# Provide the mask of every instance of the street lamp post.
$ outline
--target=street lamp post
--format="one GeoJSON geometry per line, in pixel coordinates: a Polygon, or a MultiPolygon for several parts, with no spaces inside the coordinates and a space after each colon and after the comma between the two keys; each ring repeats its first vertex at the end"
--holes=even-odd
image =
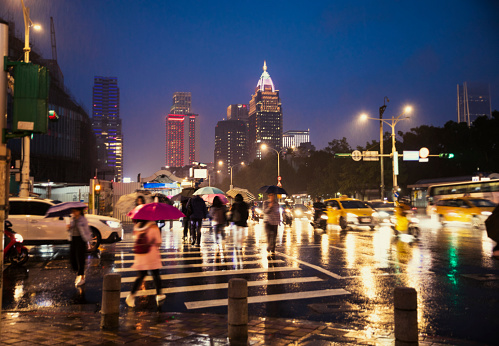
{"type": "Polygon", "coordinates": [[[265,144],[262,144],[261,147],[262,150],[270,149],[276,152],[277,156],[277,177],[278,181],[277,186],[282,186],[282,185],[279,179],[280,179],[280,156],[281,152],[282,152],[288,148],[284,148],[279,151],[273,148],[272,148],[265,144]]]}
{"type": "MultiPolygon", "coordinates": [[[[233,187],[232,173],[233,167],[237,166],[238,165],[243,165],[244,167],[245,163],[243,162],[239,162],[241,163],[238,163],[234,165],[230,166],[230,189],[234,188],[233,187]]],[[[223,165],[223,161],[219,161],[218,165],[223,165]]]]}
{"type": "Polygon", "coordinates": [[[383,142],[383,114],[386,109],[387,106],[385,102],[389,102],[388,96],[387,98],[385,95],[384,100],[384,105],[379,108],[380,130],[380,161],[381,175],[381,179],[380,190],[381,200],[383,200],[385,196],[385,189],[384,176],[383,147],[384,143],[383,142]]]}
{"type": "MultiPolygon", "coordinates": [[[[21,175],[21,183],[19,197],[29,197],[29,187],[30,165],[30,136],[25,136],[22,143],[23,149],[23,161],[21,175]]],[[[29,16],[29,8],[25,7],[23,0],[21,1],[23,12],[25,31],[24,60],[25,63],[29,63],[29,55],[30,51],[29,40],[29,32],[30,26],[37,30],[41,29],[40,25],[33,24],[29,16]]]]}
{"type": "Polygon", "coordinates": [[[395,128],[396,124],[400,121],[409,118],[407,117],[401,117],[404,115],[411,112],[412,108],[409,106],[407,106],[402,113],[398,116],[394,118],[388,119],[387,120],[374,118],[370,117],[365,114],[361,114],[361,120],[367,119],[381,121],[386,124],[390,126],[392,130],[392,151],[391,155],[392,159],[393,184],[393,189],[392,194],[393,198],[398,188],[397,182],[396,161],[398,164],[398,155],[396,151],[395,140],[395,128]]]}

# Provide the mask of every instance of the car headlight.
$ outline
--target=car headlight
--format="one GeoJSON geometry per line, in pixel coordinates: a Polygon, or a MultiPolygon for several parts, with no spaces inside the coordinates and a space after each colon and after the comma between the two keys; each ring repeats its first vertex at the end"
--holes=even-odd
{"type": "Polygon", "coordinates": [[[457,213],[453,212],[449,212],[449,214],[447,214],[451,217],[456,217],[459,215],[457,213]]]}
{"type": "Polygon", "coordinates": [[[347,213],[347,221],[349,221],[353,222],[357,221],[357,215],[352,213],[347,213]]]}
{"type": "Polygon", "coordinates": [[[302,214],[302,211],[298,209],[298,210],[295,211],[295,213],[298,217],[299,216],[302,214]]]}
{"type": "Polygon", "coordinates": [[[111,228],[121,228],[121,223],[116,221],[108,220],[99,220],[111,228]]]}
{"type": "Polygon", "coordinates": [[[327,220],[328,218],[329,217],[325,214],[323,214],[319,217],[322,219],[323,219],[327,220]]]}
{"type": "Polygon", "coordinates": [[[372,217],[376,218],[380,217],[380,214],[377,212],[373,212],[372,215],[372,217]]]}
{"type": "Polygon", "coordinates": [[[384,211],[380,211],[379,213],[378,211],[378,216],[381,218],[388,218],[389,216],[389,214],[388,213],[384,211]]]}
{"type": "Polygon", "coordinates": [[[286,213],[290,213],[292,211],[288,208],[286,208],[285,211],[286,213]]]}
{"type": "Polygon", "coordinates": [[[14,237],[17,242],[22,243],[24,240],[22,236],[23,235],[21,235],[17,233],[13,235],[15,236],[14,237]]]}
{"type": "Polygon", "coordinates": [[[263,211],[259,208],[256,208],[255,211],[256,213],[261,214],[262,212],[263,211]]]}
{"type": "Polygon", "coordinates": [[[482,210],[481,215],[488,216],[489,216],[493,213],[492,212],[488,211],[483,211],[482,210]]]}

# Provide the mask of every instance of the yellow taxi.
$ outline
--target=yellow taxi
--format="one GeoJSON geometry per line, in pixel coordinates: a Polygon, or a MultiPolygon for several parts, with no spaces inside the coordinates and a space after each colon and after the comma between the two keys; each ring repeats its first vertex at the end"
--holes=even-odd
{"type": "Polygon", "coordinates": [[[428,213],[431,215],[436,215],[441,223],[448,222],[461,222],[470,223],[472,227],[476,228],[480,227],[492,212],[495,207],[495,203],[486,199],[470,197],[459,197],[455,198],[448,198],[437,201],[436,204],[428,207],[428,213]]]}
{"type": "Polygon", "coordinates": [[[373,214],[375,210],[361,200],[350,198],[343,196],[339,198],[328,199],[324,201],[326,208],[326,212],[328,216],[328,223],[338,225],[344,230],[349,227],[351,228],[361,226],[366,226],[373,230],[375,226],[375,223],[373,219],[373,214]]]}

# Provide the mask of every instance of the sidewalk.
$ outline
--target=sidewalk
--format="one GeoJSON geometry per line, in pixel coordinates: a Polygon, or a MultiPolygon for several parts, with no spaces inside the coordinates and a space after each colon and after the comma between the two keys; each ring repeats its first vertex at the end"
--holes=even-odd
{"type": "MultiPolygon", "coordinates": [[[[227,336],[227,315],[178,313],[140,312],[128,310],[121,312],[119,329],[115,331],[101,330],[100,325],[101,316],[99,312],[15,312],[4,311],[1,316],[0,331],[0,345],[112,345],[123,344],[138,345],[143,344],[152,345],[179,344],[202,345],[230,345],[227,336]]],[[[367,330],[351,330],[338,324],[307,321],[269,318],[250,318],[248,329],[249,334],[248,345],[336,345],[340,344],[355,345],[394,345],[393,332],[381,333],[367,330]]],[[[452,339],[424,337],[420,336],[420,345],[481,345],[476,343],[452,339]]]]}

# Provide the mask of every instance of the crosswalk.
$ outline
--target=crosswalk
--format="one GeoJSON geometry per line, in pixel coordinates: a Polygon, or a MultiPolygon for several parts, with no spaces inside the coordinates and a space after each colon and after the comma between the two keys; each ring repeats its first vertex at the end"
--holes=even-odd
{"type": "MultiPolygon", "coordinates": [[[[175,294],[176,300],[182,299],[184,307],[188,310],[203,309],[228,306],[227,296],[228,282],[231,278],[241,277],[247,280],[248,286],[248,303],[252,304],[329,297],[351,294],[347,290],[331,288],[325,275],[334,278],[339,278],[335,274],[298,260],[279,252],[271,257],[267,257],[267,252],[256,248],[252,249],[247,247],[243,250],[236,250],[229,242],[222,251],[216,248],[216,244],[207,242],[200,248],[178,247],[160,248],[163,265],[160,272],[164,294],[175,294]]],[[[127,298],[135,278],[136,270],[131,268],[133,261],[133,245],[130,241],[117,244],[118,250],[115,257],[115,267],[114,271],[122,275],[122,283],[121,298],[127,298]]],[[[136,292],[137,296],[156,295],[151,276],[146,276],[144,280],[143,289],[136,292]]]]}

